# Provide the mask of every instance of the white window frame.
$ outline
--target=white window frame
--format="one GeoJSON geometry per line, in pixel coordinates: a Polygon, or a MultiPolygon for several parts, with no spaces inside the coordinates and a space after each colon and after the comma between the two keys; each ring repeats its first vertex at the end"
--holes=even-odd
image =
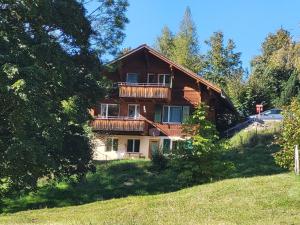
{"type": "Polygon", "coordinates": [[[140,104],[128,104],[128,107],[127,114],[129,118],[136,118],[134,119],[139,118],[140,118],[140,112],[141,108],[140,110],[140,104]],[[137,107],[139,107],[139,110],[138,115],[133,116],[135,117],[130,117],[129,114],[129,108],[130,106],[134,106],[135,108],[135,115],[137,112],[137,107]]]}
{"type": "Polygon", "coordinates": [[[149,81],[149,75],[152,75],[157,76],[157,82],[155,83],[156,85],[159,81],[158,78],[159,80],[158,75],[159,74],[152,73],[148,73],[147,76],[147,83],[150,84],[151,84],[149,81]]]}
{"type": "Polygon", "coordinates": [[[105,118],[109,118],[113,116],[108,116],[108,106],[110,105],[114,105],[118,106],[119,110],[118,112],[118,116],[116,117],[119,117],[120,113],[120,108],[119,104],[109,103],[101,103],[100,108],[100,117],[105,118]],[[102,106],[103,108],[105,104],[107,107],[106,106],[105,116],[102,116],[102,106]]]}
{"type": "MultiPolygon", "coordinates": [[[[128,75],[131,74],[136,74],[138,79],[139,73],[133,72],[128,72],[126,75],[126,83],[130,83],[128,81],[128,75]]],[[[138,80],[137,78],[137,82],[138,84],[138,80]]]]}
{"type": "Polygon", "coordinates": [[[114,151],[117,152],[119,148],[119,139],[115,137],[110,137],[106,139],[105,147],[105,151],[108,152],[114,151]],[[107,149],[107,145],[108,139],[111,139],[112,140],[111,149],[107,149]],[[114,145],[113,143],[115,139],[116,140],[118,141],[117,149],[115,150],[113,149],[114,145]]]}
{"type": "Polygon", "coordinates": [[[190,106],[184,105],[163,105],[162,116],[162,123],[171,124],[182,124],[183,122],[183,108],[185,107],[189,107],[190,109],[190,106]],[[181,109],[181,121],[179,122],[170,122],[170,108],[173,107],[180,107],[181,109]],[[164,121],[165,108],[167,107],[168,113],[167,111],[168,115],[167,121],[168,122],[164,121]]]}
{"type": "Polygon", "coordinates": [[[166,86],[166,76],[169,76],[170,80],[170,82],[167,84],[171,85],[171,76],[170,74],[158,74],[158,83],[163,85],[166,86]],[[163,83],[160,83],[160,76],[161,76],[165,77],[163,79],[163,83]]]}
{"type": "Polygon", "coordinates": [[[141,142],[140,139],[134,139],[128,138],[130,139],[127,139],[127,143],[128,145],[128,140],[132,140],[133,140],[132,151],[128,151],[128,148],[126,148],[126,152],[131,153],[136,153],[136,154],[140,153],[141,142]],[[136,141],[139,141],[140,145],[139,143],[139,149],[138,150],[140,151],[136,152],[134,151],[135,147],[136,141]]]}

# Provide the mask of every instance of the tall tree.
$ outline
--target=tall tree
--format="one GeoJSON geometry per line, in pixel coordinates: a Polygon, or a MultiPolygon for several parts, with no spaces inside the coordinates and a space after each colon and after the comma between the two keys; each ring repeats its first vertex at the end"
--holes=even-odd
{"type": "Polygon", "coordinates": [[[224,36],[222,32],[215,32],[206,43],[209,47],[208,51],[205,58],[205,67],[203,71],[203,76],[207,79],[217,84],[226,90],[226,84],[228,79],[233,79],[240,78],[243,71],[240,58],[241,54],[240,52],[235,52],[235,47],[236,49],[235,43],[230,38],[225,46],[224,42],[224,36]]]}
{"type": "Polygon", "coordinates": [[[202,58],[199,51],[199,45],[197,32],[196,27],[192,19],[191,11],[188,6],[182,19],[179,31],[176,35],[173,35],[171,31],[166,27],[162,30],[162,34],[158,37],[157,42],[157,49],[170,58],[176,62],[197,73],[201,70],[202,66],[202,58]]]}
{"type": "Polygon", "coordinates": [[[264,96],[269,96],[269,98],[264,100],[265,102],[269,102],[269,107],[277,104],[281,95],[283,88],[295,69],[291,60],[293,59],[292,54],[295,44],[292,39],[289,32],[281,28],[274,34],[269,34],[266,38],[262,45],[262,53],[258,56],[253,59],[251,63],[252,71],[251,75],[252,79],[257,79],[264,88],[263,92],[265,92],[264,96]]]}
{"type": "Polygon", "coordinates": [[[74,0],[58,1],[38,0],[26,1],[2,0],[0,4],[0,116],[0,182],[5,182],[5,189],[13,188],[28,189],[35,187],[39,177],[52,176],[58,177],[75,174],[81,176],[91,168],[92,151],[86,126],[89,119],[87,110],[104,92],[103,83],[100,76],[99,52],[115,52],[112,43],[120,43],[124,37],[122,30],[127,21],[123,15],[127,4],[126,0],[113,1],[99,0],[99,5],[92,14],[99,14],[95,17],[89,16],[83,3],[74,0]],[[110,33],[99,33],[98,28],[103,24],[111,27],[110,33]],[[107,44],[103,44],[108,37],[107,44]],[[100,12],[105,12],[102,17],[100,12]]]}
{"type": "Polygon", "coordinates": [[[158,51],[159,51],[164,55],[169,58],[173,58],[174,44],[174,35],[171,31],[166,25],[162,30],[161,36],[158,37],[156,41],[156,46],[155,46],[158,51]]]}

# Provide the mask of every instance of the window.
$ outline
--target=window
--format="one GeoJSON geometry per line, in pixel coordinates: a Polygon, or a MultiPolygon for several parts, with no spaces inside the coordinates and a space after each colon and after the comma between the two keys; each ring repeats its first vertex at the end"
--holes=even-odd
{"type": "Polygon", "coordinates": [[[165,85],[169,85],[170,83],[170,75],[168,74],[161,74],[157,75],[159,76],[159,84],[165,85]]]}
{"type": "Polygon", "coordinates": [[[172,141],[172,150],[178,150],[179,148],[180,141],[172,141]]]}
{"type": "Polygon", "coordinates": [[[170,152],[171,140],[169,139],[163,139],[163,153],[166,154],[164,153],[169,153],[170,152]]]}
{"type": "Polygon", "coordinates": [[[101,117],[106,117],[104,118],[113,117],[118,117],[119,115],[119,105],[117,104],[101,104],[101,117]]]}
{"type": "Polygon", "coordinates": [[[128,107],[128,117],[133,118],[139,118],[140,116],[140,105],[136,104],[129,104],[128,107]]]}
{"type": "Polygon", "coordinates": [[[127,146],[127,152],[139,152],[140,148],[140,140],[136,139],[128,139],[127,146]]]}
{"type": "Polygon", "coordinates": [[[188,106],[183,106],[182,109],[182,122],[186,122],[186,121],[188,118],[190,114],[190,107],[188,106]]]}
{"type": "Polygon", "coordinates": [[[148,74],[148,83],[155,84],[159,83],[158,82],[158,75],[156,74],[148,74]]]}
{"type": "Polygon", "coordinates": [[[163,109],[163,122],[168,123],[180,123],[185,121],[189,115],[189,106],[164,106],[163,109]]]}
{"type": "Polygon", "coordinates": [[[114,138],[107,138],[106,145],[106,151],[118,151],[118,139],[114,138]]]}
{"type": "Polygon", "coordinates": [[[155,105],[155,109],[154,122],[159,122],[160,124],[161,120],[162,109],[161,105],[155,105]]]}
{"type": "Polygon", "coordinates": [[[127,73],[127,75],[126,82],[129,83],[138,83],[138,74],[136,73],[127,73]]]}

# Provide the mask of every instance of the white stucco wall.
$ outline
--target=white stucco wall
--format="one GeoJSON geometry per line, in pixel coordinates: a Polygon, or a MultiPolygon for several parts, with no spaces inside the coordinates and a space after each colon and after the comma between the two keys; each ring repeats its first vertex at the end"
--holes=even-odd
{"type": "Polygon", "coordinates": [[[127,140],[130,139],[139,139],[140,141],[140,152],[145,158],[149,158],[149,140],[159,140],[160,144],[161,147],[163,143],[163,139],[179,140],[183,139],[179,137],[171,137],[161,136],[157,137],[149,136],[144,136],[122,135],[113,135],[105,136],[103,135],[99,136],[96,135],[94,141],[93,139],[94,147],[94,159],[97,160],[107,160],[122,159],[126,157],[127,147],[127,140]],[[118,140],[118,151],[106,151],[105,145],[107,137],[112,138],[117,138],[118,140]]]}

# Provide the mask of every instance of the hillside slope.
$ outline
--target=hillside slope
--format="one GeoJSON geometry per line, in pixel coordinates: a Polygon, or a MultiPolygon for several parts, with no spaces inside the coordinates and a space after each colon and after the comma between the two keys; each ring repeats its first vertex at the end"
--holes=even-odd
{"type": "Polygon", "coordinates": [[[189,224],[193,225],[198,224],[265,224],[300,224],[300,180],[292,174],[287,173],[277,175],[248,178],[238,178],[197,186],[172,193],[156,195],[131,197],[101,201],[85,205],[59,208],[25,211],[0,217],[0,224],[40,224],[84,225],[109,224],[113,225],[120,224],[136,224],[140,225],[153,224],[160,224],[164,225],[171,224],[189,224]]]}

